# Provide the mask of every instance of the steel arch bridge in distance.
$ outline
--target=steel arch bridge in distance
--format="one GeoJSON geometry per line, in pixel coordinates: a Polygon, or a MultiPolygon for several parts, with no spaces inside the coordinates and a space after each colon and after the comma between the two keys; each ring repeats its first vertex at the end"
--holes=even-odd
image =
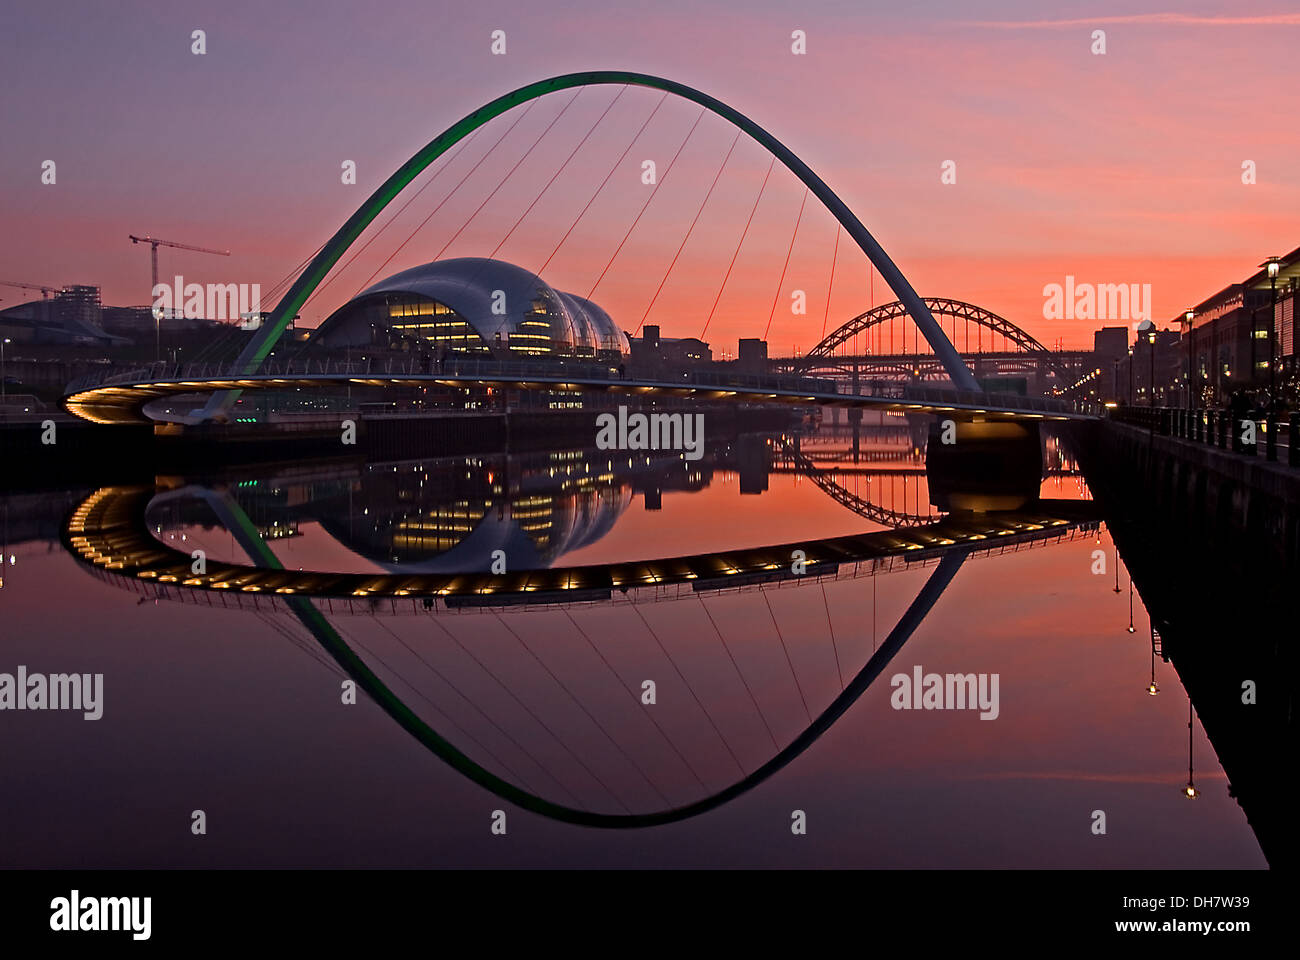
{"type": "MultiPolygon", "coordinates": [[[[924,298],[923,302],[931,316],[976,324],[1006,338],[1030,356],[1044,361],[1064,383],[1072,382],[1076,372],[1064,361],[1028,333],[1002,317],[974,304],[948,298],[924,298]]],[[[876,307],[851,319],[826,336],[802,357],[796,359],[789,364],[791,371],[805,372],[835,365],[837,348],[878,325],[909,316],[909,312],[903,301],[893,301],[876,307]]]]}

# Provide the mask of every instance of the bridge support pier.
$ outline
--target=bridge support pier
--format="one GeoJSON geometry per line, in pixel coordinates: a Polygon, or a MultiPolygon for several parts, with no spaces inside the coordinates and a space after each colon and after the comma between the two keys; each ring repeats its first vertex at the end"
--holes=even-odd
{"type": "Polygon", "coordinates": [[[1039,497],[1043,463],[1042,440],[1038,423],[936,418],[930,425],[926,451],[926,470],[931,503],[940,509],[952,512],[990,512],[1017,509],[1039,497]]]}
{"type": "Polygon", "coordinates": [[[852,432],[851,446],[852,454],[852,463],[857,464],[860,460],[861,426],[863,418],[863,410],[859,408],[850,408],[847,412],[848,419],[852,432]]]}

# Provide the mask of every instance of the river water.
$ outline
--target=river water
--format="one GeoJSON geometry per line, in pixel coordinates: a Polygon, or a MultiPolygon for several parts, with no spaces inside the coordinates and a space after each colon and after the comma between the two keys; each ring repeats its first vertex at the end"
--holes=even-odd
{"type": "MultiPolygon", "coordinates": [[[[603,602],[452,607],[323,601],[323,625],[281,599],[178,590],[94,568],[65,547],[60,528],[95,487],[5,495],[0,672],[103,674],[102,718],[87,721],[78,710],[0,711],[0,863],[9,866],[428,866],[1265,867],[1265,860],[1194,713],[1189,756],[1198,797],[1188,800],[1189,701],[1170,666],[1154,655],[1150,622],[1101,523],[1071,523],[1051,535],[979,542],[953,572],[931,555],[840,566],[837,574],[702,590],[680,583],[614,592],[603,602]],[[913,709],[893,678],[932,674],[996,678],[996,708],[913,709]],[[432,749],[364,690],[328,650],[343,643],[443,746],[432,749]],[[928,608],[900,641],[899,626],[923,596],[928,608]],[[880,675],[844,703],[868,663],[880,675]],[[812,737],[806,732],[838,702],[844,709],[812,737]]],[[[904,429],[851,438],[832,429],[806,438],[744,437],[698,461],[578,450],[423,461],[305,465],[161,482],[141,524],[169,549],[247,565],[249,553],[227,519],[233,506],[287,571],[421,575],[634,564],[651,559],[707,555],[724,564],[740,549],[800,545],[855,534],[913,530],[941,517],[927,487],[924,451],[904,429]]],[[[1068,456],[1049,441],[1039,503],[1089,501],[1088,485],[1068,456]]]]}

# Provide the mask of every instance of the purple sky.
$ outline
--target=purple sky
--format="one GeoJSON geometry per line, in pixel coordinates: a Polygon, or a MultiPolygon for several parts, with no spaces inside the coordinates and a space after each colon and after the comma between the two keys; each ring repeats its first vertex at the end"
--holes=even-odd
{"type": "MultiPolygon", "coordinates": [[[[1042,287],[1072,274],[1083,283],[1150,283],[1158,323],[1251,271],[1265,257],[1295,248],[1297,134],[1285,111],[1300,17],[1276,4],[1193,4],[1176,16],[1120,3],[1061,4],[1046,23],[1033,3],[866,5],[858,2],[705,4],[671,1],[635,6],[574,0],[558,11],[523,3],[424,3],[278,5],[234,3],[8,5],[0,18],[7,81],[0,95],[0,186],[6,225],[0,237],[0,280],[101,284],[107,303],[148,303],[148,253],[126,241],[132,231],[234,251],[230,259],[163,250],[161,274],[199,282],[258,282],[265,292],[333,232],[375,187],[433,135],[496,95],[533,80],[574,70],[622,68],[668,76],[714,94],[769,128],[840,192],[923,294],[970,300],[1006,316],[1047,342],[1088,343],[1097,321],[1044,321],[1042,287]],[[488,52],[493,29],[507,31],[507,55],[488,52]],[[808,54],[791,55],[790,34],[807,30],[808,54]],[[358,185],[340,184],[340,163],[357,162],[358,185]],[[57,161],[57,185],[40,184],[41,162],[57,161]],[[207,55],[192,55],[190,32],[206,30],[207,55]],[[1094,28],[1108,33],[1104,57],[1089,52],[1094,28]],[[1257,163],[1258,184],[1241,184],[1244,160],[1257,163]],[[939,182],[945,159],[957,164],[957,184],[939,182]]],[[[779,290],[777,282],[803,189],[778,169],[708,333],[717,348],[762,332],[775,300],[774,350],[816,343],[827,315],[832,327],[872,305],[864,257],[842,243],[830,311],[825,301],[836,225],[810,201],[779,290]],[[791,316],[789,294],[807,290],[808,316],[791,316]]],[[[596,295],[625,329],[637,326],[732,138],[730,128],[707,117],[596,295]]],[[[756,144],[742,142],[651,316],[671,335],[698,335],[767,164],[756,144]]],[[[694,118],[695,107],[666,105],[545,276],[560,288],[586,295],[646,195],[637,178],[642,158],[665,164],[694,118]]],[[[658,96],[631,90],[498,254],[535,270],[658,96]]],[[[484,255],[492,250],[616,91],[588,90],[446,255],[484,255]]],[[[379,275],[432,258],[564,104],[555,96],[541,102],[479,172],[379,275]]],[[[309,326],[351,295],[431,210],[457,174],[447,173],[303,314],[309,326]]],[[[4,287],[4,306],[26,299],[22,290],[4,287]]],[[[876,280],[874,303],[892,299],[876,280]]]]}

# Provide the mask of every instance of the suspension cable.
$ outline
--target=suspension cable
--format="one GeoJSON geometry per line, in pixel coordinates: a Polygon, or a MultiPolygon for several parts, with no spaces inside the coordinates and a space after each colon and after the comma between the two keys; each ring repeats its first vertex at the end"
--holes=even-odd
{"type": "Polygon", "coordinates": [[[767,340],[774,317],[776,307],[779,300],[784,280],[804,211],[809,190],[805,189],[793,233],[774,296],[772,307],[769,316],[769,320],[762,339],[767,340]]]}
{"type": "Polygon", "coordinates": [[[304,305],[304,310],[331,284],[341,276],[351,265],[402,213],[438,179],[439,175],[446,171],[454,161],[473,141],[483,128],[475,129],[456,149],[429,179],[377,230],[337,269],[314,291],[304,305]]]}
{"type": "Polygon", "coordinates": [[[631,765],[665,804],[669,802],[657,785],[650,779],[641,766],[609,732],[603,723],[593,715],[582,702],[556,674],[528,645],[519,634],[508,625],[500,613],[494,611],[494,616],[507,631],[560,688],[570,700],[595,726],[624,759],[628,761],[631,765]]]}
{"type": "Polygon", "coordinates": [[[750,226],[773,169],[776,157],[773,155],[766,174],[733,255],[703,329],[700,337],[701,341],[712,320],[750,226]]]}
{"type": "Polygon", "coordinates": [[[761,591],[771,619],[787,661],[789,669],[804,708],[808,721],[812,721],[810,710],[796,671],[789,654],[788,648],[776,619],[766,591],[761,591]]]}
{"type": "MultiPolygon", "coordinates": [[[[471,659],[544,730],[552,737],[561,748],[571,757],[618,803],[626,809],[619,798],[600,780],[559,736],[530,708],[485,664],[468,648],[443,624],[435,617],[430,617],[431,621],[447,636],[471,659]]],[[[561,784],[561,788],[577,803],[576,798],[561,784]]],[[[559,782],[552,774],[552,779],[559,782]]]]}
{"type": "Polygon", "coordinates": [[[662,176],[658,178],[653,188],[624,237],[615,250],[609,261],[598,277],[588,293],[586,298],[590,300],[606,274],[611,267],[651,202],[657,194],[670,173],[676,161],[691,138],[707,110],[702,107],[686,136],[669,162],[662,176]]]}
{"type": "Polygon", "coordinates": [[[715,633],[718,637],[759,716],[775,748],[779,749],[776,739],[764,713],[728,645],[716,622],[704,601],[702,596],[697,595],[698,600],[715,633]]]}
{"type": "Polygon", "coordinates": [[[828,320],[833,290],[833,284],[837,259],[840,234],[842,230],[842,226],[837,221],[837,226],[829,280],[823,324],[819,344],[825,337],[825,333],[828,320]]]}
{"type": "Polygon", "coordinates": [[[494,258],[510,237],[545,194],[598,127],[605,117],[628,89],[625,84],[618,92],[579,142],[568,155],[560,166],[498,244],[489,255],[489,259],[494,258]]]}
{"type": "Polygon", "coordinates": [[[696,703],[704,714],[727,752],[739,770],[744,774],[744,768],[734,752],[730,744],[722,733],[716,722],[678,666],[676,662],[667,652],[657,634],[641,612],[637,605],[633,604],[632,608],[651,635],[696,703]]]}
{"type": "Polygon", "coordinates": [[[538,276],[542,275],[553,258],[558,252],[579,222],[586,213],[633,147],[667,98],[668,94],[664,93],[658,102],[599,185],[540,268],[535,272],[538,276]]]}
{"type": "Polygon", "coordinates": [[[830,614],[825,584],[824,581],[820,586],[823,599],[824,609],[826,613],[829,633],[835,657],[837,672],[841,685],[841,690],[844,690],[844,681],[833,624],[830,614]]]}
{"type": "Polygon", "coordinates": [[[686,233],[682,241],[634,332],[634,336],[641,329],[678,260],[719,180],[723,171],[733,152],[740,135],[738,131],[732,143],[686,233]]]}
{"type": "Polygon", "coordinates": [[[353,295],[354,297],[367,287],[374,279],[447,202],[474,173],[487,158],[529,113],[540,100],[532,100],[503,133],[455,186],[413,230],[399,246],[362,284],[353,295]]]}
{"type": "MultiPolygon", "coordinates": [[[[638,699],[636,690],[622,678],[589,635],[577,622],[571,611],[565,609],[564,613],[580,636],[584,639],[609,670],[634,700],[638,699]]],[[[704,782],[694,767],[667,734],[655,716],[653,711],[646,711],[642,714],[649,719],[664,741],[682,762],[700,787],[705,788],[704,782]]]]}
{"type": "Polygon", "coordinates": [[[579,88],[577,92],[566,102],[561,110],[550,122],[538,136],[519,159],[501,179],[497,185],[479,205],[461,227],[446,242],[433,259],[437,261],[483,209],[487,205],[530,155],[536,147],[562,117],[575,100],[580,96],[584,88],[579,88]]]}
{"type": "MultiPolygon", "coordinates": [[[[526,756],[554,782],[564,791],[564,786],[547,772],[546,767],[527,749],[470,698],[463,693],[456,685],[397,633],[376,617],[374,621],[384,629],[464,702],[526,756]]],[[[511,772],[531,792],[536,792],[522,775],[511,772]]],[[[568,794],[570,798],[576,801],[572,794],[568,794]]]]}

